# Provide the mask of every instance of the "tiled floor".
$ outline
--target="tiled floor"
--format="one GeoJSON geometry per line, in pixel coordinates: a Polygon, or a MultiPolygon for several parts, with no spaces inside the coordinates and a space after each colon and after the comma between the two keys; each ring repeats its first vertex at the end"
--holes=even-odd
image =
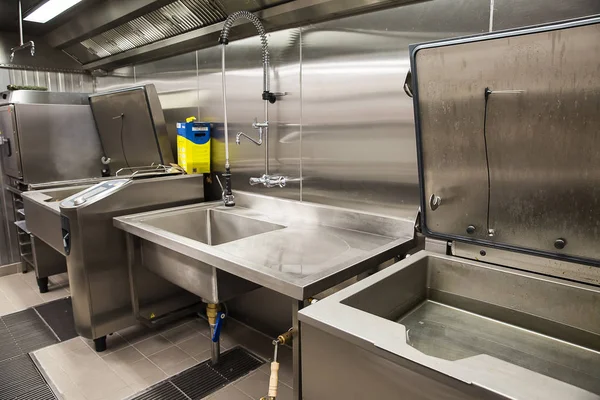
{"type": "Polygon", "coordinates": [[[68,285],[68,278],[66,273],[50,277],[49,282],[49,292],[42,294],[39,291],[36,280],[35,272],[30,271],[24,274],[19,272],[15,274],[0,277],[0,316],[8,314],[51,301],[61,298],[69,296],[68,285]]]}
{"type": "MultiPolygon", "coordinates": [[[[32,354],[55,392],[65,400],[118,400],[128,398],[145,389],[198,363],[210,358],[210,334],[208,323],[200,318],[186,320],[159,330],[151,330],[140,325],[126,329],[109,336],[107,352],[97,353],[93,350],[93,342],[80,337],[41,349],[32,354]]],[[[208,397],[212,400],[239,400],[257,399],[266,395],[273,349],[271,339],[232,319],[228,319],[222,330],[221,348],[225,350],[240,345],[269,361],[259,369],[208,397]]],[[[50,277],[49,293],[39,294],[34,271],[0,277],[0,316],[5,315],[70,295],[67,273],[50,277]]],[[[280,364],[279,377],[280,381],[278,400],[292,399],[292,356],[290,348],[280,348],[278,357],[280,364]]]]}
{"type": "MultiPolygon", "coordinates": [[[[93,342],[80,337],[36,351],[33,355],[55,392],[61,394],[64,400],[96,400],[123,399],[131,396],[210,357],[210,341],[207,321],[194,317],[159,331],[151,330],[141,326],[132,327],[116,333],[108,338],[108,350],[97,354],[93,349],[93,342]]],[[[271,359],[273,349],[269,338],[229,318],[223,328],[221,339],[222,350],[241,345],[265,359],[271,359]]],[[[269,366],[265,366],[209,397],[214,400],[260,398],[267,393],[269,366]]],[[[281,364],[279,399],[291,399],[292,391],[291,349],[285,347],[278,352],[281,364]]]]}

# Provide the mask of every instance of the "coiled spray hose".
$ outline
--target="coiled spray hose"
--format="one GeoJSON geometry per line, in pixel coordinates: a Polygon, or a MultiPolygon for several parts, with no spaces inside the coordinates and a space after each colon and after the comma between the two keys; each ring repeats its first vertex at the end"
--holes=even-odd
{"type": "Polygon", "coordinates": [[[257,30],[260,37],[262,52],[262,61],[264,66],[263,71],[263,92],[269,92],[270,88],[269,76],[268,72],[270,59],[269,53],[268,42],[265,30],[259,18],[247,11],[238,11],[229,15],[224,24],[219,39],[219,43],[225,45],[229,44],[229,33],[234,23],[239,19],[244,18],[251,22],[257,30]]]}

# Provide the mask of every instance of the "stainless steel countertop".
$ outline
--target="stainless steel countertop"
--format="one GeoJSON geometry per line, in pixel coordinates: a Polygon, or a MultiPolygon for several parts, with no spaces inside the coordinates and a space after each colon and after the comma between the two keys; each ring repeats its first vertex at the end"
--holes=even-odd
{"type": "Polygon", "coordinates": [[[168,209],[115,218],[113,223],[116,227],[134,235],[286,295],[301,300],[314,295],[410,249],[414,242],[414,227],[417,209],[415,204],[414,218],[397,218],[317,204],[281,199],[242,192],[235,192],[236,206],[231,208],[223,207],[221,201],[168,209]],[[216,245],[210,245],[151,225],[152,219],[181,218],[181,214],[202,212],[211,209],[249,219],[265,221],[282,226],[283,228],[216,245]]]}

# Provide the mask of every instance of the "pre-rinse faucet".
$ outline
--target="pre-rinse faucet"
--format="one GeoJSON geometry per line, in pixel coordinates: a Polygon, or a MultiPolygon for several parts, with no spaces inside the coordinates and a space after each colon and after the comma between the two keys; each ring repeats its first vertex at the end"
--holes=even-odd
{"type": "Polygon", "coordinates": [[[236,142],[239,146],[242,137],[245,137],[255,144],[259,146],[264,143],[265,149],[265,172],[260,178],[250,178],[250,185],[262,184],[267,187],[272,187],[276,186],[285,187],[288,178],[283,176],[269,174],[269,157],[268,134],[269,123],[268,116],[268,103],[272,104],[276,102],[277,98],[276,94],[270,91],[269,72],[269,55],[268,42],[263,25],[255,15],[246,11],[239,11],[231,14],[225,22],[219,38],[219,42],[222,46],[222,83],[223,99],[224,121],[225,145],[225,172],[223,175],[225,179],[225,184],[223,190],[223,201],[226,206],[234,206],[235,204],[233,195],[231,189],[231,174],[229,158],[229,152],[227,114],[226,87],[225,64],[225,47],[229,42],[229,33],[234,22],[240,18],[244,18],[248,20],[254,25],[258,32],[260,37],[262,51],[263,73],[263,86],[262,99],[264,102],[264,122],[259,122],[255,119],[254,123],[252,124],[253,128],[258,130],[258,140],[254,139],[243,132],[236,133],[236,142]]]}

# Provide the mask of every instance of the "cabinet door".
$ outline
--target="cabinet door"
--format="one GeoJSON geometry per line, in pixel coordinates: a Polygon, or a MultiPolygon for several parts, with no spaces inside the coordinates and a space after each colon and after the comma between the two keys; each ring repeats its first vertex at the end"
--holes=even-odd
{"type": "Polygon", "coordinates": [[[0,107],[0,137],[2,145],[0,149],[0,156],[2,160],[3,169],[5,174],[18,179],[22,178],[22,171],[20,155],[14,105],[0,107]]]}

